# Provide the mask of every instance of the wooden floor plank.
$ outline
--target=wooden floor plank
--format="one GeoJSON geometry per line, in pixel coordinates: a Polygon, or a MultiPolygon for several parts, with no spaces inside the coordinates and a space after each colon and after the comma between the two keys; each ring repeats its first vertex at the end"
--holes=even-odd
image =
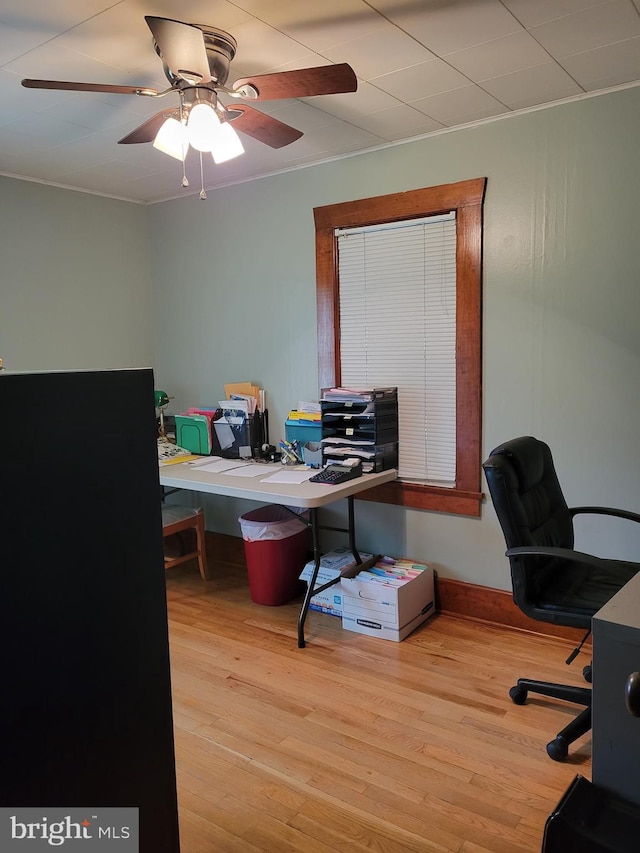
{"type": "Polygon", "coordinates": [[[345,850],[354,853],[539,853],[545,820],[577,773],[591,778],[590,736],[575,744],[566,763],[550,761],[544,747],[577,711],[571,704],[532,695],[525,706],[514,706],[507,693],[519,677],[532,677],[580,685],[583,661],[564,666],[571,644],[564,640],[437,615],[400,644],[344,631],[338,618],[316,613],[308,615],[306,649],[297,648],[297,622],[300,600],[275,608],[252,603],[243,567],[214,565],[210,581],[201,581],[196,565],[184,564],[166,575],[182,853],[328,853],[345,850]]]}

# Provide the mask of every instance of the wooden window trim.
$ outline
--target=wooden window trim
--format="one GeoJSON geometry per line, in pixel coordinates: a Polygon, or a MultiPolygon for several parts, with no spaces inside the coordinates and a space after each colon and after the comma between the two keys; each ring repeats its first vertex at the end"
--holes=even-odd
{"type": "Polygon", "coordinates": [[[319,388],[339,386],[341,382],[338,265],[336,229],[364,226],[441,214],[456,210],[456,298],[457,302],[456,341],[456,421],[457,439],[456,462],[456,485],[453,489],[394,481],[362,494],[367,499],[423,509],[479,517],[482,498],[480,487],[481,465],[481,310],[483,201],[486,187],[486,177],[451,184],[315,208],[317,298],[319,388]]]}

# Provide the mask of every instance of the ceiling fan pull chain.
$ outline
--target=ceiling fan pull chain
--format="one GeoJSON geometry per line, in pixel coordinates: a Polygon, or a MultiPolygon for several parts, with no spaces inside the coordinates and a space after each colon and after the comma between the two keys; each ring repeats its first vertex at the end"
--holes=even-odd
{"type": "Polygon", "coordinates": [[[199,152],[200,156],[200,166],[201,186],[201,190],[199,194],[199,199],[203,200],[207,199],[207,195],[204,188],[203,171],[203,163],[202,152],[199,152]]]}
{"type": "MultiPolygon", "coordinates": [[[[184,134],[182,138],[183,152],[182,164],[183,168],[183,174],[181,182],[182,187],[189,188],[189,181],[186,175],[186,158],[189,146],[185,139],[184,134]]],[[[183,92],[179,91],[180,104],[179,108],[180,112],[180,122],[183,127],[184,132],[185,119],[184,98],[183,92]]]]}

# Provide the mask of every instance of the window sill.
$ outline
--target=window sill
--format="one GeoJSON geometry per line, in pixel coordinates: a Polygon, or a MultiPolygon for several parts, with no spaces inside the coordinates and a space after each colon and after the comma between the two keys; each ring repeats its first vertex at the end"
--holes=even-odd
{"type": "Polygon", "coordinates": [[[447,489],[404,482],[396,480],[358,494],[358,499],[368,500],[387,503],[424,510],[476,517],[480,516],[482,502],[484,495],[480,492],[466,491],[458,489],[447,489]]]}

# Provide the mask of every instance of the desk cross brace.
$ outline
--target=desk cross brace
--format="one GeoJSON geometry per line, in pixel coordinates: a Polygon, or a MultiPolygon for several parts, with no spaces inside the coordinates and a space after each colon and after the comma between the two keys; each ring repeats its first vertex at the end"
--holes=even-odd
{"type": "Polygon", "coordinates": [[[313,546],[314,566],[311,579],[308,584],[298,620],[298,648],[305,648],[304,627],[312,596],[326,589],[340,581],[340,576],[317,588],[314,588],[319,570],[322,553],[320,543],[320,529],[348,533],[349,548],[357,564],[362,564],[362,560],[355,544],[355,524],[354,501],[353,496],[348,496],[348,528],[319,525],[318,508],[309,509],[309,520],[305,522],[311,529],[313,546]]]}

